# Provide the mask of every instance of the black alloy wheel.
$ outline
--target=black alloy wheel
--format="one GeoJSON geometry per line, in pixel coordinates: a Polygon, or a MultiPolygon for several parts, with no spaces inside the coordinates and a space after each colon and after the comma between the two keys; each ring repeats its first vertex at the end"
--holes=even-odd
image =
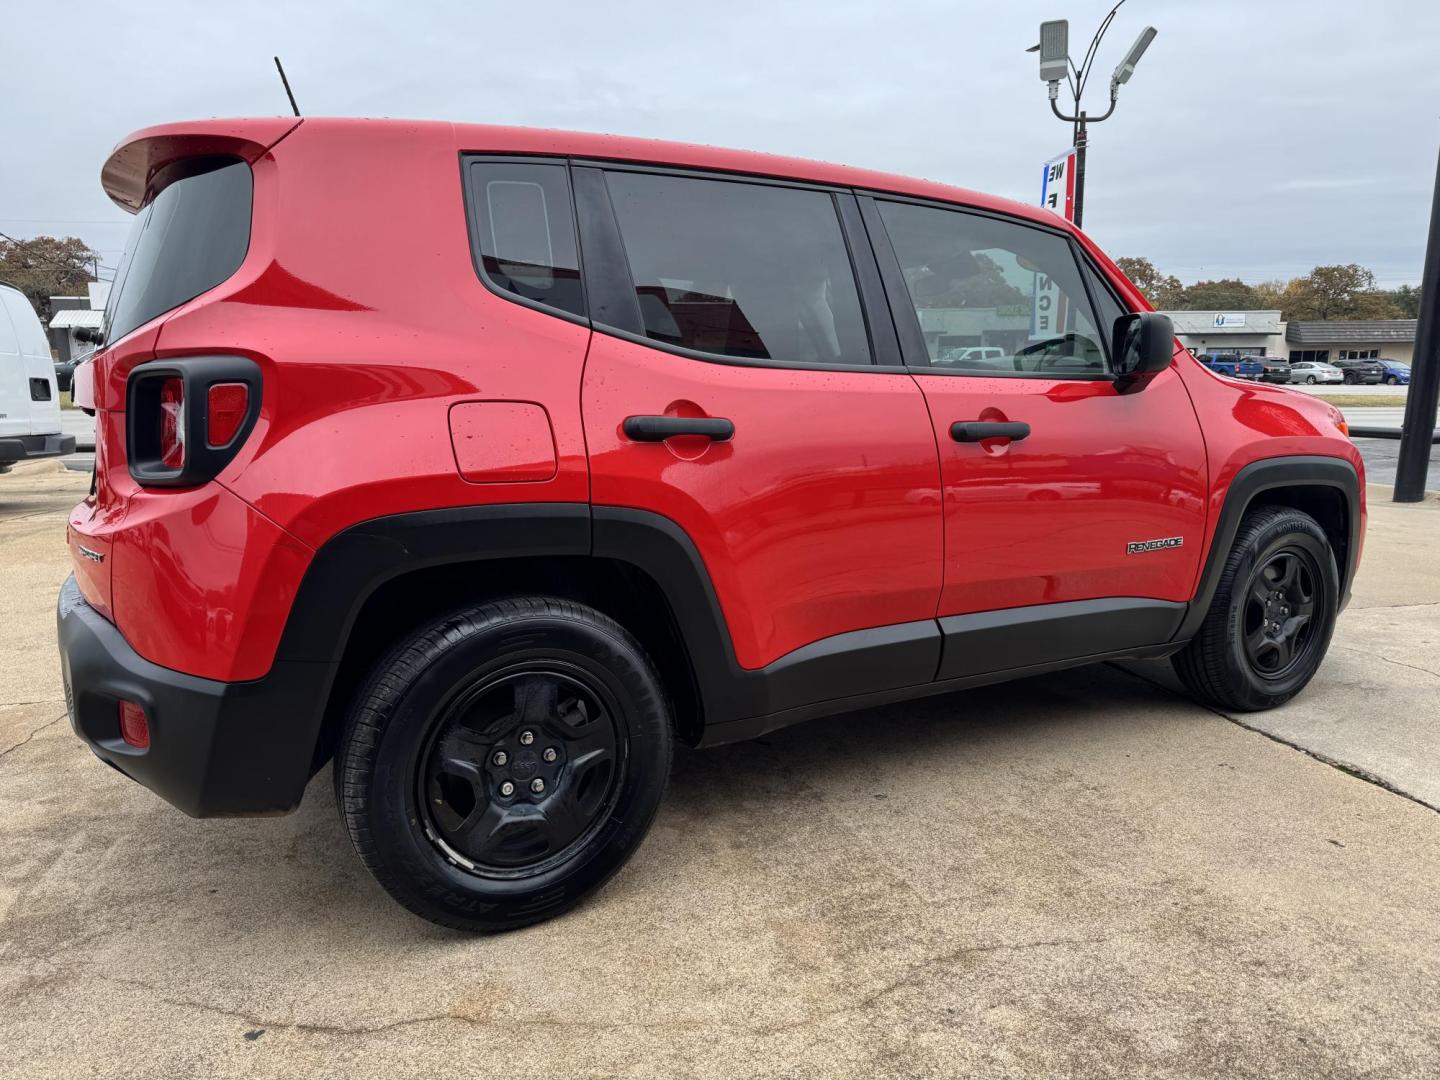
{"type": "Polygon", "coordinates": [[[497,931],[530,925],[563,913],[602,886],[637,851],[655,815],[668,780],[675,727],[661,678],[636,638],[614,620],[588,606],[555,597],[523,596],[469,606],[411,633],[377,664],[355,696],[335,758],[334,781],[340,813],[358,855],[380,884],[406,908],[438,924],[464,930],[497,931]]]}
{"type": "Polygon", "coordinates": [[[1296,548],[1279,551],[1255,571],[1249,583],[1242,620],[1245,654],[1253,671],[1264,680],[1281,680],[1307,659],[1307,652],[1315,643],[1315,610],[1324,601],[1322,578],[1318,564],[1309,552],[1296,548]]]}
{"type": "Polygon", "coordinates": [[[510,877],[518,871],[535,872],[567,852],[602,822],[614,799],[624,766],[623,748],[614,718],[617,708],[606,691],[577,668],[560,670],[551,665],[523,664],[512,670],[487,678],[458,695],[436,719],[420,768],[416,795],[423,831],[444,855],[475,874],[510,877]]]}
{"type": "Polygon", "coordinates": [[[1280,706],[1304,688],[1317,671],[1328,648],[1338,612],[1341,582],[1331,539],[1315,519],[1300,510],[1283,506],[1262,506],[1247,510],[1223,565],[1208,610],[1195,637],[1171,661],[1186,689],[1201,702],[1228,713],[1256,711],[1280,706]]]}

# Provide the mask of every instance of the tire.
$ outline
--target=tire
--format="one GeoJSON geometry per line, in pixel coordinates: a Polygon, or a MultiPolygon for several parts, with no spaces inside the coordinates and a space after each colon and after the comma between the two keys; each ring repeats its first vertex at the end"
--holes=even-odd
{"type": "Polygon", "coordinates": [[[674,740],[671,711],[654,667],[632,635],[610,618],[577,602],[525,596],[466,608],[427,626],[401,642],[374,670],[352,704],[335,760],[335,788],[340,814],[359,858],[391,896],[415,914],[443,926],[470,931],[501,931],[544,921],[569,909],[606,882],[636,850],[650,827],[668,780],[674,740]]]}
{"type": "Polygon", "coordinates": [[[1386,385],[1397,385],[1399,381],[1397,376],[1390,375],[1385,378],[1384,381],[1386,385]]]}
{"type": "Polygon", "coordinates": [[[1316,377],[1313,375],[1309,375],[1311,376],[1307,376],[1305,380],[1307,384],[1311,385],[1315,385],[1317,381],[1316,377]]]}
{"type": "Polygon", "coordinates": [[[1171,662],[1192,697],[1221,711],[1248,712],[1274,708],[1298,694],[1314,675],[1326,653],[1338,614],[1339,578],[1336,561],[1327,536],[1315,520],[1303,512],[1286,507],[1258,507],[1246,513],[1224,565],[1213,600],[1196,636],[1171,662]],[[1284,567],[1295,566],[1297,583],[1292,587],[1281,580],[1284,567]],[[1301,599],[1309,591],[1308,614],[1306,605],[1301,599]]]}
{"type": "Polygon", "coordinates": [[[1345,385],[1352,385],[1358,383],[1360,380],[1351,373],[1347,372],[1342,377],[1342,383],[1345,385]]]}

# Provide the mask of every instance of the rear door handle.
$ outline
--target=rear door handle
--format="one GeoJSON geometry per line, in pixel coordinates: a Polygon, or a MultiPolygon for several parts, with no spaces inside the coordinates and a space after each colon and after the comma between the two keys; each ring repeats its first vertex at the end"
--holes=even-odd
{"type": "Polygon", "coordinates": [[[626,418],[622,424],[622,430],[627,437],[636,442],[660,442],[676,436],[696,436],[708,438],[714,441],[728,441],[734,436],[734,424],[729,419],[714,417],[693,418],[663,415],[634,415],[626,418]]]}
{"type": "Polygon", "coordinates": [[[1030,433],[1030,424],[1022,422],[1000,422],[958,421],[951,424],[950,433],[953,440],[959,442],[977,442],[985,439],[1004,438],[1017,442],[1026,438],[1030,433]]]}

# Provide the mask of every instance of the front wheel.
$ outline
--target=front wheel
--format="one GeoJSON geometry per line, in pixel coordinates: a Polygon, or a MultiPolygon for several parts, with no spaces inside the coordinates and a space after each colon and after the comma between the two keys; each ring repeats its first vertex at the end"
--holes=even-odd
{"type": "Polygon", "coordinates": [[[619,624],[591,608],[558,598],[524,597],[466,608],[410,636],[378,666],[353,705],[335,762],[336,795],[343,820],[361,860],[394,899],[425,919],[457,929],[491,931],[520,927],[559,915],[599,887],[625,863],[647,833],[666,785],[672,754],[672,720],[659,678],[640,645],[619,624]]]}
{"type": "Polygon", "coordinates": [[[1340,582],[1336,560],[1324,530],[1308,514],[1286,507],[1261,507],[1246,513],[1225,563],[1211,605],[1196,637],[1171,662],[1191,695],[1218,709],[1242,712],[1267,709],[1283,704],[1307,685],[1325,656],[1338,612],[1340,582]]]}
{"type": "Polygon", "coordinates": [[[1391,375],[1386,377],[1384,381],[1387,385],[1397,385],[1399,381],[1396,376],[1391,375]]]}

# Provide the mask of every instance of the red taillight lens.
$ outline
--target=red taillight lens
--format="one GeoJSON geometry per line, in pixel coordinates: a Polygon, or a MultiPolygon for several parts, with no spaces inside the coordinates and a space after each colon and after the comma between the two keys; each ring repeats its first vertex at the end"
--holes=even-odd
{"type": "Polygon", "coordinates": [[[147,716],[142,706],[131,701],[119,701],[118,706],[118,713],[121,737],[129,745],[139,749],[147,749],[151,743],[147,716]]]}
{"type": "Polygon", "coordinates": [[[249,405],[249,389],[244,383],[216,383],[209,388],[207,394],[207,443],[210,448],[223,448],[233,440],[246,417],[249,405]]]}
{"type": "Polygon", "coordinates": [[[182,468],[184,461],[184,382],[181,378],[171,377],[163,380],[159,394],[160,413],[159,417],[160,429],[159,445],[161,464],[168,468],[182,468]]]}

